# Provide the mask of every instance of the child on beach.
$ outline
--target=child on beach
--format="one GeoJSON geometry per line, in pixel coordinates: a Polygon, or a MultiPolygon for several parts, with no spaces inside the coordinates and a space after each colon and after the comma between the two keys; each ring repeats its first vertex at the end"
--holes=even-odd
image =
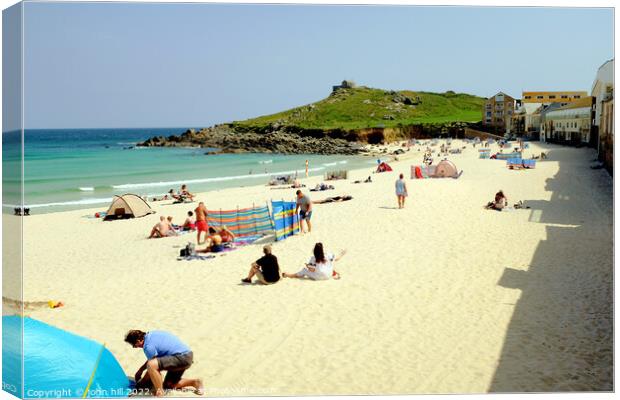
{"type": "Polygon", "coordinates": [[[334,268],[333,263],[339,260],[347,252],[344,249],[337,258],[331,253],[325,254],[322,243],[319,242],[315,244],[313,251],[313,255],[303,269],[296,273],[292,274],[286,272],[282,274],[283,277],[288,278],[300,278],[307,277],[313,280],[327,280],[331,278],[336,279],[340,279],[340,275],[334,268]]]}

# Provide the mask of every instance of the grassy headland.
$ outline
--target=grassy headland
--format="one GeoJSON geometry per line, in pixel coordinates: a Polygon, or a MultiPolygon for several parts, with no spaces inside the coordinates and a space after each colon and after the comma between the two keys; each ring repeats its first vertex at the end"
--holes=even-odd
{"type": "Polygon", "coordinates": [[[389,91],[364,87],[335,90],[327,99],[274,114],[232,123],[232,127],[242,130],[261,130],[270,125],[293,126],[303,129],[340,129],[387,128],[421,124],[456,122],[475,122],[481,120],[481,109],[486,99],[468,94],[451,92],[439,93],[404,91],[389,91]]]}

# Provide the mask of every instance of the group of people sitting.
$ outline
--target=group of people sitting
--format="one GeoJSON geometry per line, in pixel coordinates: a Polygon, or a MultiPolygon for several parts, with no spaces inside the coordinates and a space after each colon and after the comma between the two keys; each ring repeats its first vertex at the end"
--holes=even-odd
{"type": "Polygon", "coordinates": [[[313,254],[303,268],[299,271],[295,273],[291,273],[281,272],[276,255],[272,255],[272,248],[270,244],[263,247],[264,256],[252,263],[248,275],[240,281],[244,283],[252,283],[252,279],[256,277],[259,284],[268,285],[278,282],[282,278],[308,278],[314,280],[319,280],[340,279],[340,275],[334,268],[334,262],[338,261],[347,252],[344,250],[337,256],[331,253],[326,253],[322,243],[318,242],[313,249],[313,254]]]}
{"type": "MultiPolygon", "coordinates": [[[[165,217],[163,216],[160,217],[160,222],[155,225],[152,229],[149,238],[159,238],[177,235],[183,231],[194,231],[199,227],[193,212],[188,210],[187,217],[182,225],[177,225],[172,222],[173,218],[172,216],[165,217]]],[[[217,228],[211,227],[208,228],[208,234],[203,243],[207,243],[207,249],[212,248],[215,250],[198,250],[198,252],[206,252],[211,251],[216,252],[222,250],[218,250],[218,245],[234,243],[235,235],[224,225],[217,228]]]]}
{"type": "Polygon", "coordinates": [[[160,201],[167,200],[171,199],[175,201],[175,203],[189,202],[193,202],[195,195],[187,190],[187,185],[183,184],[179,191],[175,192],[174,189],[170,189],[167,194],[160,198],[154,198],[150,201],[160,201]]]}
{"type": "Polygon", "coordinates": [[[173,218],[171,216],[166,217],[160,216],[160,222],[154,225],[150,233],[149,238],[160,238],[178,235],[178,231],[173,224],[172,221],[173,218]]]}
{"type": "Polygon", "coordinates": [[[208,253],[210,252],[215,253],[224,251],[225,248],[229,248],[234,245],[235,235],[224,225],[216,228],[212,226],[208,228],[208,234],[205,240],[206,247],[203,249],[199,249],[195,251],[198,253],[208,253]]]}

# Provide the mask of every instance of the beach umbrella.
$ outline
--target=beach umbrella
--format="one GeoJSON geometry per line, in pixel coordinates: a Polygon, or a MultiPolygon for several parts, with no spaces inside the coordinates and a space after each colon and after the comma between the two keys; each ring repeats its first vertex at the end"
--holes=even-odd
{"type": "Polygon", "coordinates": [[[58,398],[111,397],[127,397],[130,389],[130,382],[119,363],[112,354],[104,345],[28,317],[12,316],[2,316],[2,326],[3,388],[18,397],[22,397],[22,387],[24,398],[58,398]],[[23,361],[23,381],[22,378],[22,359],[23,361]]]}

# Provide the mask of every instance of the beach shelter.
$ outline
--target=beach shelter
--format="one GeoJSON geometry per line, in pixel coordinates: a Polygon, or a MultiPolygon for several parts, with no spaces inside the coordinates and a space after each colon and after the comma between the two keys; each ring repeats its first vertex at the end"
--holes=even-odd
{"type": "Polygon", "coordinates": [[[121,196],[115,196],[106,214],[105,220],[110,220],[132,218],[140,217],[154,213],[155,213],[144,199],[134,194],[125,194],[121,196]]]}
{"type": "Polygon", "coordinates": [[[448,160],[443,160],[437,164],[434,175],[434,177],[454,177],[458,175],[458,171],[454,163],[448,160]]]}
{"type": "Polygon", "coordinates": [[[378,166],[376,172],[386,172],[393,171],[391,167],[385,162],[381,162],[378,166]]]}
{"type": "Polygon", "coordinates": [[[2,334],[3,344],[2,348],[3,368],[2,372],[3,388],[18,397],[22,395],[22,388],[24,398],[39,398],[62,397],[67,398],[100,397],[127,397],[130,389],[130,382],[119,363],[105,346],[89,339],[79,336],[28,317],[14,316],[2,316],[2,334]],[[23,382],[21,373],[23,360],[23,382]]]}

